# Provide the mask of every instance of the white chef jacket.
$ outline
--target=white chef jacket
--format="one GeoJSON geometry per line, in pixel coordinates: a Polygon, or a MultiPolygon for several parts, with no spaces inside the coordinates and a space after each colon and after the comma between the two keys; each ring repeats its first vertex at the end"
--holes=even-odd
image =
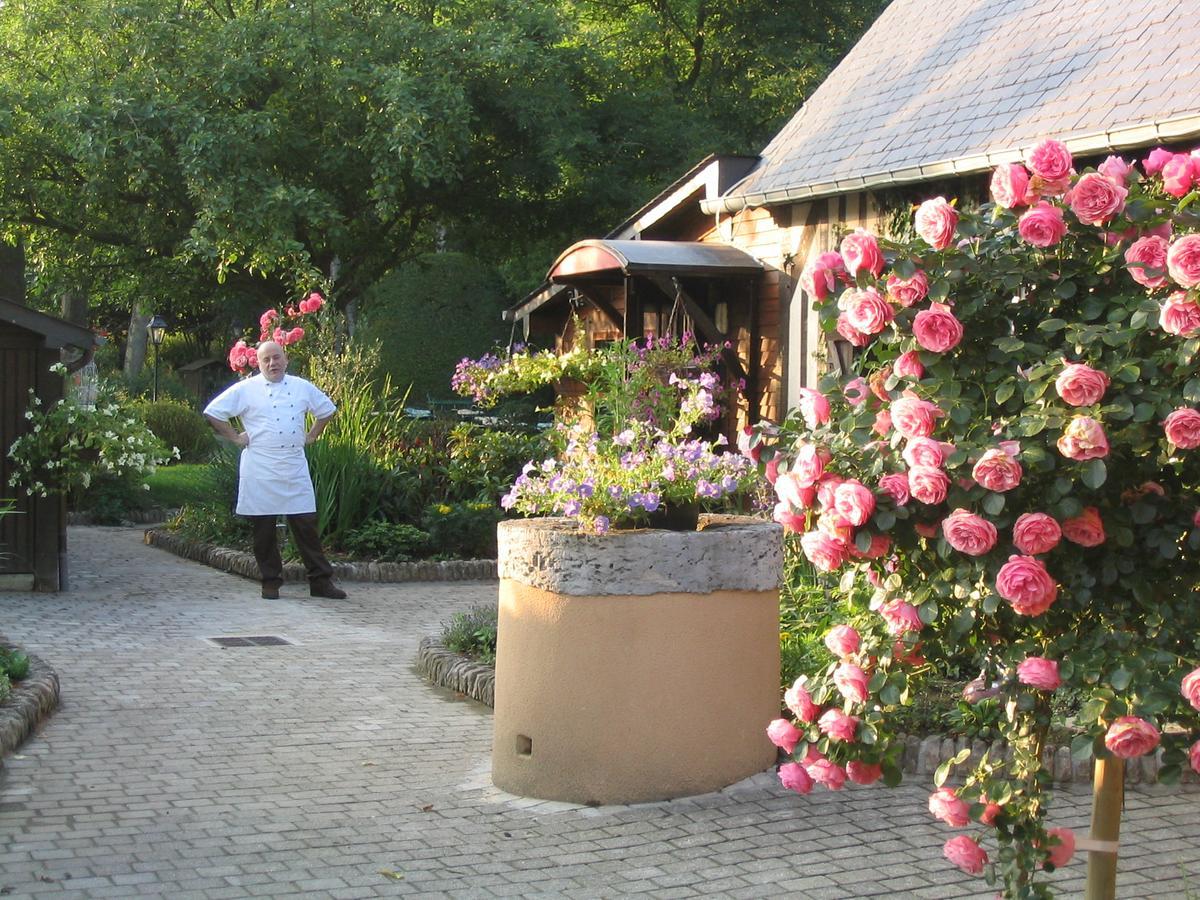
{"type": "Polygon", "coordinates": [[[250,440],[240,455],[238,496],[236,510],[239,515],[287,515],[316,512],[315,496],[305,454],[306,414],[311,412],[318,420],[334,415],[336,407],[327,395],[305,379],[286,374],[279,382],[271,383],[261,373],[235,383],[212,400],[204,410],[204,415],[225,421],[238,416],[250,440]]]}

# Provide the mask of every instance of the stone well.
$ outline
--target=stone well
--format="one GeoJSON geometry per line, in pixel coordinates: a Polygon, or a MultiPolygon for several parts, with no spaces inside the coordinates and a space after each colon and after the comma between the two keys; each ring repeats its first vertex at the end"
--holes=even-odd
{"type": "Polygon", "coordinates": [[[709,517],[699,531],[632,530],[598,536],[577,533],[571,519],[508,520],[499,524],[499,617],[492,781],[499,787],[517,795],[589,804],[632,803],[712,792],[771,766],[777,752],[765,735],[766,725],[779,714],[778,586],[782,564],[781,535],[777,525],[744,517],[709,517]]]}

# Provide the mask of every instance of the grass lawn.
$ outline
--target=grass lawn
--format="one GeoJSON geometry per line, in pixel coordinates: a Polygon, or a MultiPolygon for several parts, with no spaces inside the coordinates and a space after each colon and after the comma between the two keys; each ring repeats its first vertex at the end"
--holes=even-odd
{"type": "Polygon", "coordinates": [[[164,508],[177,508],[189,503],[198,503],[213,500],[216,490],[212,466],[208,464],[195,464],[179,463],[158,468],[146,481],[150,488],[149,495],[153,506],[164,508]]]}

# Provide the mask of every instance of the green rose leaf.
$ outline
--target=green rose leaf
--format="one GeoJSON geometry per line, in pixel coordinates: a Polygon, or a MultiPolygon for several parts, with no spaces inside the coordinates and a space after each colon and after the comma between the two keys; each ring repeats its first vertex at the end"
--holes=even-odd
{"type": "Polygon", "coordinates": [[[1087,461],[1084,465],[1081,475],[1081,479],[1086,486],[1094,490],[1100,488],[1105,482],[1107,478],[1107,469],[1103,459],[1093,459],[1087,461]]]}

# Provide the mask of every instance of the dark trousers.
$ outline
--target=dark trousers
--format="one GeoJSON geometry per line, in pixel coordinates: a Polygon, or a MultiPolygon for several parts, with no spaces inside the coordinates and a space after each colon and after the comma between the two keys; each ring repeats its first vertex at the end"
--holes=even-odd
{"type": "MultiPolygon", "coordinates": [[[[305,564],[310,585],[331,584],[333,570],[322,549],[317,526],[318,521],[315,513],[286,516],[293,539],[305,564]]],[[[277,538],[277,516],[249,516],[253,529],[253,551],[260,570],[263,587],[279,588],[283,581],[283,566],[277,538]]]]}

